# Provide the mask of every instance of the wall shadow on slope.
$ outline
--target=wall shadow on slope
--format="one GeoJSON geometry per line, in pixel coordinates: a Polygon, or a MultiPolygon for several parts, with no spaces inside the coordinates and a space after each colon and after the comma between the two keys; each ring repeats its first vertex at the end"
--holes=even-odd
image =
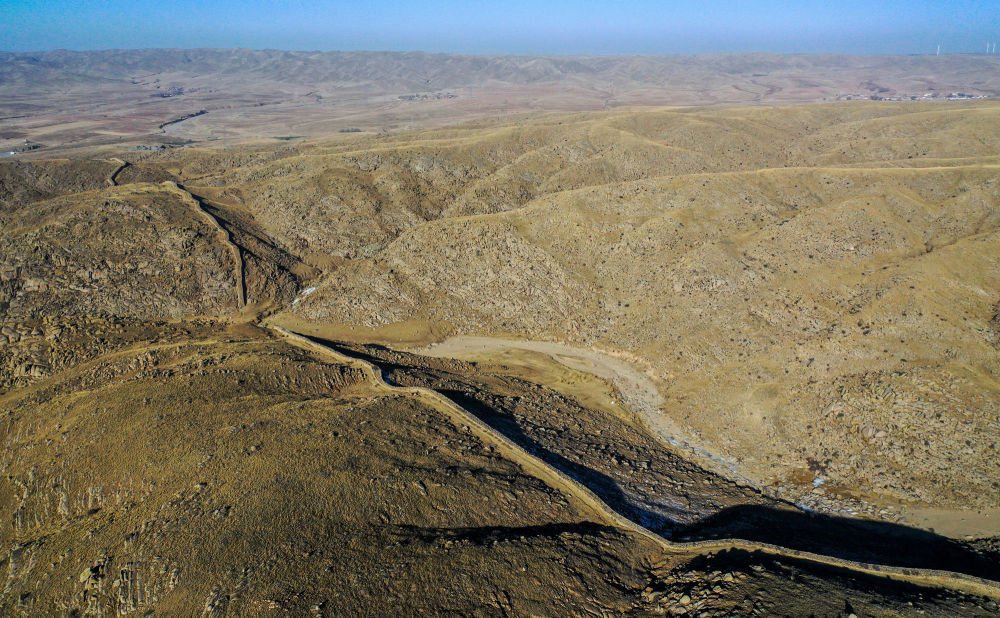
{"type": "Polygon", "coordinates": [[[886,522],[856,519],[758,505],[744,505],[728,508],[688,525],[679,525],[664,516],[637,505],[621,490],[617,482],[607,475],[547,450],[523,432],[514,420],[501,411],[495,410],[464,392],[441,390],[442,394],[470,412],[520,446],[590,489],[615,511],[630,520],[676,541],[695,541],[725,538],[736,538],[862,562],[888,566],[948,570],[1000,581],[1000,562],[970,549],[958,541],[924,530],[886,522]]]}
{"type": "Polygon", "coordinates": [[[441,390],[440,393],[474,415],[522,448],[575,480],[589,489],[619,514],[649,529],[668,536],[677,529],[677,524],[666,516],[635,504],[621,489],[618,483],[608,475],[576,462],[570,460],[559,454],[547,449],[524,432],[514,419],[507,414],[486,405],[465,392],[452,390],[441,390]]]}
{"type": "MultiPolygon", "coordinates": [[[[677,568],[687,572],[699,572],[704,577],[711,577],[712,573],[726,572],[748,576],[751,582],[762,580],[760,571],[776,574],[793,582],[783,593],[807,598],[805,591],[812,595],[820,594],[828,595],[844,608],[840,613],[804,613],[800,615],[830,615],[847,616],[851,614],[866,615],[914,615],[922,608],[920,613],[945,614],[945,607],[955,611],[956,592],[948,589],[921,585],[837,566],[786,556],[776,556],[759,551],[747,551],[740,548],[697,555],[677,568]]],[[[993,600],[985,600],[985,609],[976,610],[975,606],[961,605],[969,615],[985,615],[997,606],[993,600]]],[[[670,592],[672,587],[668,579],[650,583],[654,592],[670,592]]],[[[743,606],[743,615],[750,615],[749,607],[743,606]]]]}
{"type": "Polygon", "coordinates": [[[461,527],[454,528],[424,527],[405,525],[396,527],[396,533],[402,540],[417,540],[426,543],[450,541],[457,542],[466,542],[482,546],[506,542],[544,539],[548,540],[557,539],[565,535],[571,535],[581,537],[598,537],[604,535],[617,535],[622,533],[619,529],[590,522],[570,522],[511,527],[507,526],[461,527]]]}
{"type": "Polygon", "coordinates": [[[911,568],[938,569],[964,573],[1000,582],[1000,562],[996,558],[976,552],[958,541],[927,531],[898,524],[755,505],[742,505],[726,509],[683,528],[672,537],[678,541],[695,541],[722,538],[738,538],[873,564],[911,568]]]}
{"type": "MultiPolygon", "coordinates": [[[[588,488],[620,515],[664,536],[670,536],[682,526],[667,514],[655,512],[638,504],[622,491],[618,483],[611,477],[599,471],[566,458],[559,453],[553,452],[524,432],[515,419],[506,411],[483,403],[468,392],[451,388],[432,388],[491,427],[522,448],[588,488]]],[[[362,349],[315,337],[306,337],[348,356],[359,358],[373,365],[386,383],[395,386],[407,386],[420,379],[404,384],[393,378],[396,373],[411,378],[413,372],[421,369],[392,362],[369,353],[362,349]]],[[[390,348],[378,345],[368,345],[364,347],[393,352],[390,348]]]]}
{"type": "MultiPolygon", "coordinates": [[[[525,433],[517,422],[508,412],[483,403],[465,390],[441,389],[437,391],[524,449],[588,488],[616,512],[626,518],[675,541],[693,541],[734,538],[884,566],[946,570],[1000,581],[1000,556],[979,553],[961,542],[927,531],[894,523],[847,518],[797,510],[756,505],[743,505],[729,508],[689,524],[680,524],[666,516],[635,504],[610,476],[551,451],[525,433]]],[[[412,368],[390,362],[335,342],[316,339],[320,343],[330,346],[347,355],[361,358],[375,365],[389,383],[398,384],[387,375],[396,371],[405,373],[412,368]]]]}

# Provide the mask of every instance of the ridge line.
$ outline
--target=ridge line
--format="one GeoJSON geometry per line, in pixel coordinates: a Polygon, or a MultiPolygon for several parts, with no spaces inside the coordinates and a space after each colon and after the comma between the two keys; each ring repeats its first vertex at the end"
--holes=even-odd
{"type": "Polygon", "coordinates": [[[179,193],[183,199],[189,203],[217,232],[222,241],[228,246],[234,258],[236,273],[236,291],[239,309],[244,309],[247,303],[246,296],[246,283],[242,251],[233,239],[232,233],[223,227],[217,218],[204,207],[203,200],[190,192],[184,186],[172,181],[164,181],[162,185],[175,192],[179,193]]]}

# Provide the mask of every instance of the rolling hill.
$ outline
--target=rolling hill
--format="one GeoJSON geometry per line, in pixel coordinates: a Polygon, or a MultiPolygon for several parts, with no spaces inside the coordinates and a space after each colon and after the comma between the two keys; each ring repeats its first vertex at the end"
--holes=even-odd
{"type": "MultiPolygon", "coordinates": [[[[51,159],[44,148],[0,161],[0,521],[0,566],[8,575],[0,597],[2,614],[333,615],[435,614],[826,615],[993,614],[1000,598],[996,457],[1000,359],[1000,109],[994,102],[850,102],[823,105],[620,109],[472,118],[458,124],[413,130],[155,149],[66,149],[51,159]]],[[[18,56],[7,76],[38,62],[61,84],[70,65],[83,86],[120,64],[132,74],[166,71],[187,59],[190,71],[282,81],[382,79],[389,63],[402,79],[419,63],[447,65],[433,79],[479,71],[484,81],[524,85],[627,70],[633,76],[694,64],[730,76],[770,63],[768,71],[818,73],[819,64],[858,73],[861,60],[840,58],[542,59],[180,51],[18,56]]],[[[934,58],[895,59],[908,80],[934,58]]]]}

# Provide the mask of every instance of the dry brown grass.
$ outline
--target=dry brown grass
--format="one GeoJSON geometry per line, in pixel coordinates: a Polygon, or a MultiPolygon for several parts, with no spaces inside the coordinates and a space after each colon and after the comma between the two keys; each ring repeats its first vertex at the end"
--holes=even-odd
{"type": "MultiPolygon", "coordinates": [[[[460,160],[479,171],[476,178],[435,194],[448,207],[428,223],[403,223],[393,240],[337,238],[339,250],[366,243],[293,310],[300,317],[376,330],[409,321],[449,325],[451,334],[488,334],[569,341],[632,354],[659,379],[668,401],[663,412],[687,430],[683,438],[731,460],[763,484],[777,484],[789,497],[828,508],[846,494],[865,501],[845,508],[898,509],[908,504],[979,510],[997,504],[992,462],[998,357],[990,335],[998,299],[996,226],[999,222],[994,139],[998,129],[994,107],[841,105],[773,110],[665,111],[544,121],[540,127],[494,129],[436,147],[435,163],[460,160]],[[531,178],[531,188],[515,199],[504,193],[510,177],[531,178]],[[833,486],[834,496],[803,481],[819,476],[833,486]],[[628,125],[635,150],[611,128],[628,125]]],[[[322,157],[328,171],[341,160],[356,166],[378,159],[378,168],[354,179],[354,185],[329,185],[325,202],[365,191],[378,191],[381,219],[407,214],[403,178],[429,149],[409,143],[401,149],[322,157]]],[[[275,169],[307,169],[316,156],[270,164],[275,169]]],[[[306,222],[336,212],[310,199],[306,222]]],[[[342,234],[362,228],[340,218],[342,234]]],[[[302,180],[282,185],[295,192],[302,180]]]]}
{"type": "MultiPolygon", "coordinates": [[[[665,554],[632,528],[610,525],[574,496],[533,475],[489,440],[491,430],[522,440],[544,461],[566,469],[622,509],[673,506],[684,524],[734,505],[773,505],[783,496],[834,514],[859,509],[885,521],[931,506],[960,533],[990,532],[956,520],[964,510],[994,507],[998,353],[999,124],[996,105],[844,105],[783,108],[667,109],[531,116],[386,136],[347,135],[304,143],[164,151],[135,157],[107,188],[114,161],[1,162],[0,459],[0,565],[9,575],[0,602],[4,614],[151,612],[187,615],[462,613],[560,614],[704,611],[727,615],[846,611],[896,616],[914,610],[988,614],[992,602],[806,563],[741,552],[665,554]],[[708,471],[691,452],[671,449],[645,428],[620,389],[553,357],[511,348],[465,362],[422,359],[388,349],[352,347],[384,364],[392,380],[442,391],[476,409],[490,430],[477,434],[424,400],[373,386],[360,371],[278,340],[256,324],[269,319],[314,336],[409,347],[465,333],[567,342],[626,360],[655,380],[678,438],[733,462],[763,493],[708,471]],[[182,182],[194,201],[160,181],[182,182]],[[250,305],[236,306],[241,277],[250,305]]],[[[993,565],[995,539],[969,546],[914,530],[893,529],[993,565]]]]}

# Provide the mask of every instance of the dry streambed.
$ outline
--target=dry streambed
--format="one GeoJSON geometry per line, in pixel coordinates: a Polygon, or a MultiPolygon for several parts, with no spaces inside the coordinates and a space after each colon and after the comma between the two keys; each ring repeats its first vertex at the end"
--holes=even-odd
{"type": "Polygon", "coordinates": [[[623,402],[656,436],[672,446],[686,450],[696,455],[700,463],[716,471],[723,467],[726,475],[738,477],[743,482],[751,481],[739,473],[733,463],[693,444],[693,440],[688,436],[668,417],[663,413],[664,400],[652,378],[628,362],[592,348],[584,349],[560,343],[543,341],[517,340],[479,336],[458,336],[412,351],[427,356],[465,359],[500,350],[523,350],[547,354],[555,361],[572,369],[587,372],[611,384],[620,395],[623,402]]]}

